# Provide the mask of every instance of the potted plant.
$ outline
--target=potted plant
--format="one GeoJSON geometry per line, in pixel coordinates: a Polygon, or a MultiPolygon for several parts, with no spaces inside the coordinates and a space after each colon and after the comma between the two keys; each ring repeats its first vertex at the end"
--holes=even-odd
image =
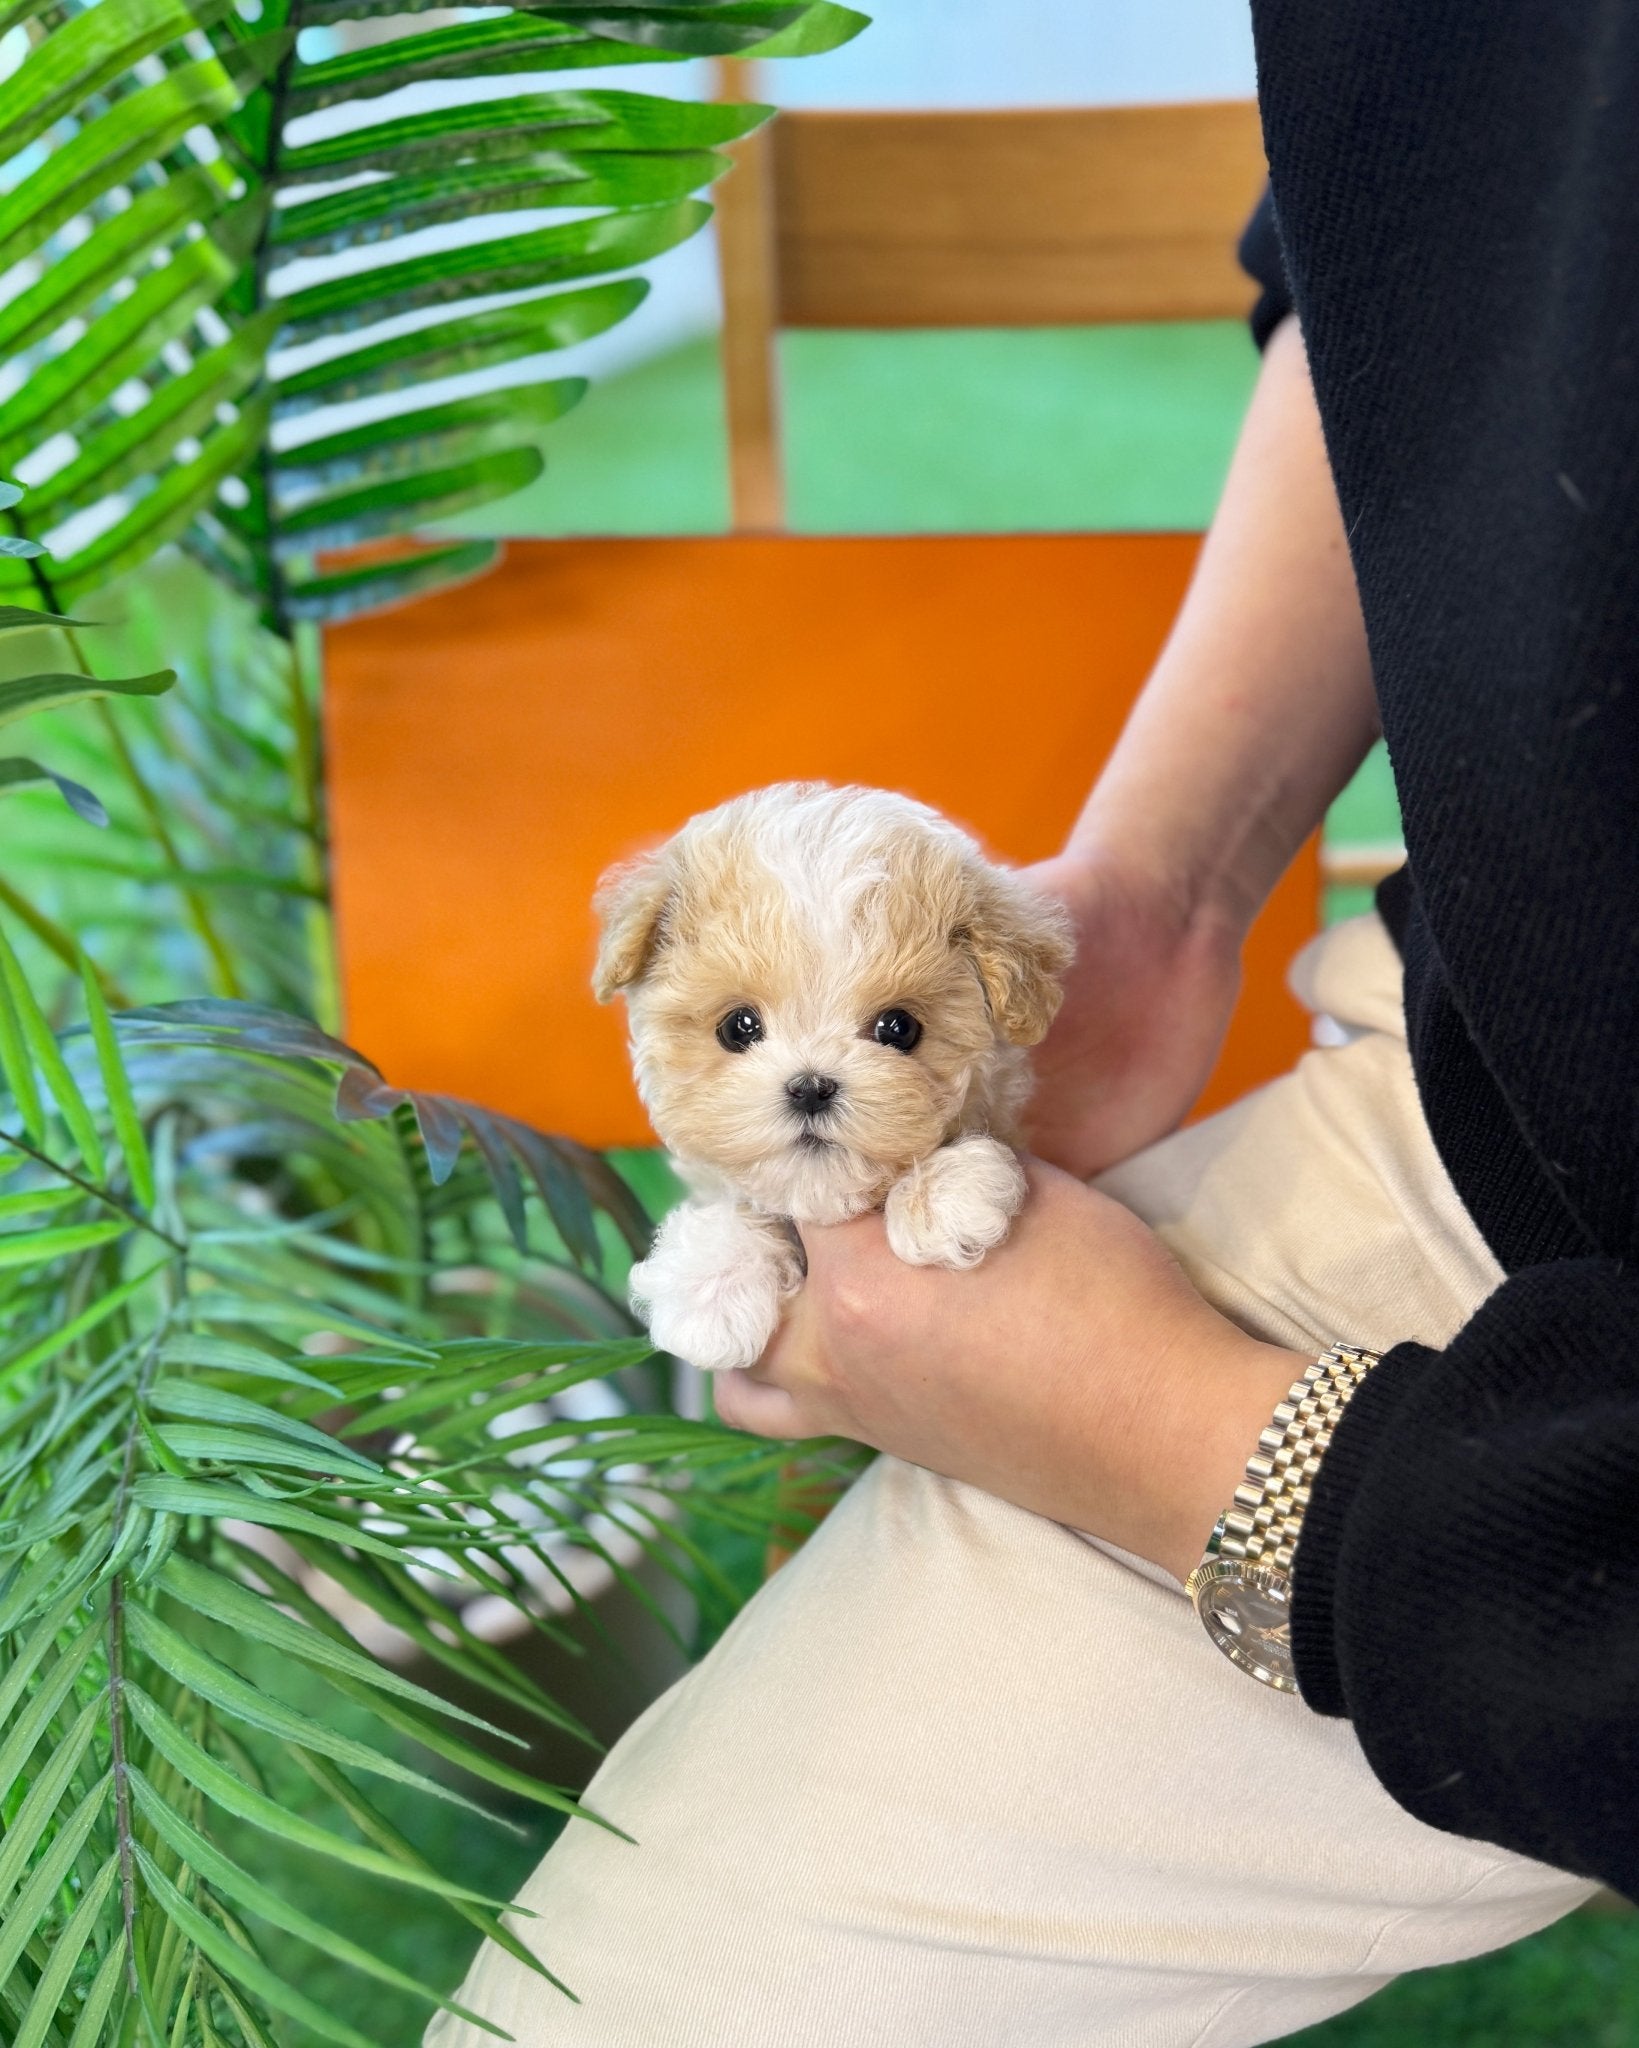
{"type": "Polygon", "coordinates": [[[592,1731],[484,1625],[501,1612],[550,1640],[595,1620],[583,1560],[664,1617],[654,1584],[673,1583],[721,1619],[737,1592],[703,1530],[758,1547],[787,1455],[682,1415],[619,1298],[621,1265],[648,1226],[629,1185],[600,1156],[458,1101],[400,1090],[335,1034],[312,628],[364,606],[445,591],[491,559],[489,543],[424,541],[426,525],[532,478],[542,433],[582,387],[542,374],[541,356],[624,315],[644,289],[627,271],[699,227],[720,151],[764,111],[574,87],[579,68],[830,47],[861,19],[822,0],[619,0],[405,29],[352,50],[314,50],[309,30],[383,12],[380,0],[101,0],[92,8],[23,0],[4,17],[12,68],[0,83],[0,262],[24,282],[0,310],[0,466],[32,486],[3,505],[0,711],[45,708],[90,784],[21,756],[0,765],[0,786],[56,782],[83,833],[111,814],[110,854],[0,881],[11,924],[0,951],[0,1821],[0,2031],[21,2048],[371,2040],[334,1986],[361,1977],[391,2048],[449,1981],[331,1909],[380,1885],[503,1940],[504,1867],[485,1885],[429,1850],[431,1816],[497,1804],[556,1817],[581,1808],[536,1772],[523,1727],[581,1743],[592,1731]],[[174,543],[211,600],[203,658],[116,679],[83,618],[121,613],[125,639],[185,640],[174,613],[132,578],[174,543]],[[547,92],[453,95],[398,115],[398,91],[547,69],[567,74],[547,92]],[[517,375],[504,394],[450,392],[452,374],[506,365],[517,375]],[[443,244],[428,232],[456,214],[504,229],[443,244]],[[520,208],[574,217],[507,229],[520,208]]]}

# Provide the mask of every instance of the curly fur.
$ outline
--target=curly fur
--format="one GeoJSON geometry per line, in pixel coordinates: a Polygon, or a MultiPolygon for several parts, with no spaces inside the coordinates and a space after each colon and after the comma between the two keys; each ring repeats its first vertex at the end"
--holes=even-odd
{"type": "Polygon", "coordinates": [[[695,1193],[663,1226],[654,1251],[632,1277],[658,1342],[701,1365],[750,1364],[763,1351],[793,1284],[791,1241],[757,1219],[828,1223],[885,1204],[892,1247],[910,1262],[969,1266],[1004,1237],[1025,1185],[1010,1147],[1029,1086],[1027,1051],[1051,1024],[1072,949],[1065,915],[1008,871],[987,861],[970,837],[926,806],[885,791],[792,783],[754,792],[693,819],[661,848],[607,876],[597,899],[604,924],[593,986],[601,1000],[625,994],[637,1084],[654,1124],[695,1193]],[[765,1035],[743,1052],[726,1053],[715,1034],[722,1018],[743,1005],[756,1009],[765,1035]],[[911,1053],[875,1041],[872,1024],[886,1008],[908,1009],[923,1029],[911,1053]],[[837,1087],[822,1115],[804,1118],[786,1088],[800,1074],[825,1074],[837,1087]]]}

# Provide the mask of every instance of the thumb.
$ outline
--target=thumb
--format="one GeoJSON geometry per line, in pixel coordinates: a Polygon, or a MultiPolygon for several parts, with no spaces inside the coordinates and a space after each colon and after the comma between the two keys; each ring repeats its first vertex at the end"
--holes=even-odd
{"type": "Polygon", "coordinates": [[[734,1369],[713,1375],[711,1386],[715,1414],[725,1426],[758,1436],[791,1440],[811,1433],[803,1422],[797,1400],[787,1390],[756,1380],[748,1369],[734,1369]]]}

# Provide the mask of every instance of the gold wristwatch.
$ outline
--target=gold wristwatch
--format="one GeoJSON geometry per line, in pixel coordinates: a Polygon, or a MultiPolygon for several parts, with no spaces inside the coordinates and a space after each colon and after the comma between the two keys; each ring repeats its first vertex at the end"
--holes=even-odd
{"type": "Polygon", "coordinates": [[[1205,1556],[1185,1586],[1211,1639],[1240,1668],[1277,1691],[1296,1692],[1290,1633],[1291,1574],[1311,1485],[1342,1411],[1380,1355],[1353,1345],[1336,1344],[1307,1369],[1276,1408],[1228,1508],[1217,1522],[1205,1556]]]}

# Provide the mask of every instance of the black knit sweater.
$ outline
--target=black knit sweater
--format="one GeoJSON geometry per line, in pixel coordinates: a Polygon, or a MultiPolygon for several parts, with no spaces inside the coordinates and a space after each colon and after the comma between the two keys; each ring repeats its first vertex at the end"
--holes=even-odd
{"type": "Polygon", "coordinates": [[[1444,1351],[1408,1340],[1390,1352],[1349,1408],[1319,1475],[1295,1574],[1294,1633],[1300,1688],[1311,1708],[1351,1717],[1372,1766],[1393,1796],[1424,1821],[1585,1873],[1639,1899],[1639,713],[1639,6],[1618,0],[1252,0],[1273,201],[1249,231],[1244,255],[1265,291],[1254,321],[1261,336],[1295,306],[1306,343],[1365,614],[1382,719],[1404,817],[1409,863],[1381,898],[1404,959],[1409,1040],[1428,1122],[1454,1184],[1509,1277],[1444,1351]]]}

